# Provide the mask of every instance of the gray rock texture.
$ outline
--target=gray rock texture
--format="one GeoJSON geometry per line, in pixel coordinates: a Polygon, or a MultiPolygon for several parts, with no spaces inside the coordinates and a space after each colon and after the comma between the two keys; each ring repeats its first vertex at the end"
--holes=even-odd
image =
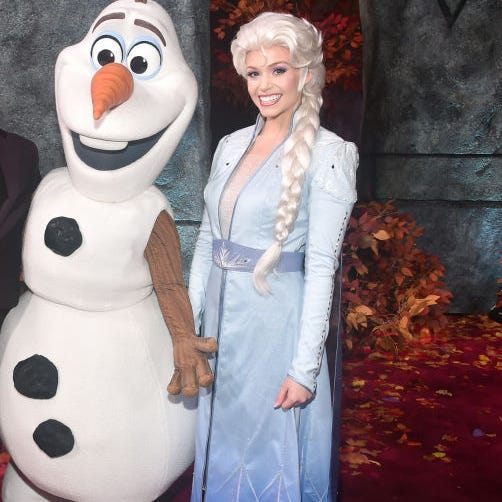
{"type": "MultiPolygon", "coordinates": [[[[34,141],[39,150],[41,171],[43,175],[53,168],[66,165],[57,122],[54,93],[54,69],[57,56],[62,49],[81,40],[100,11],[112,1],[105,0],[12,0],[0,0],[0,128],[22,135],[34,141]]],[[[180,231],[184,256],[189,257],[194,241],[195,234],[191,229],[200,218],[202,211],[202,191],[209,169],[210,155],[209,120],[209,0],[158,0],[171,15],[187,62],[194,72],[199,85],[199,101],[193,120],[183,140],[159,179],[158,184],[172,204],[180,231]]],[[[185,267],[190,264],[185,258],[185,267]]]]}
{"type": "Polygon", "coordinates": [[[451,312],[486,312],[496,299],[497,279],[502,276],[502,268],[498,264],[502,247],[502,86],[500,76],[502,72],[502,3],[497,0],[402,0],[384,1],[360,0],[364,39],[364,75],[365,101],[362,134],[362,162],[360,176],[362,198],[396,199],[398,207],[410,212],[425,230],[419,246],[432,254],[438,255],[447,268],[447,287],[454,293],[451,312]]]}

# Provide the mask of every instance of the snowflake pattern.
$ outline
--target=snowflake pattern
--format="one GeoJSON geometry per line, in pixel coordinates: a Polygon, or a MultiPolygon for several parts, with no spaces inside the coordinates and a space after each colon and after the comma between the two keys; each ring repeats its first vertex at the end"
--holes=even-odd
{"type": "Polygon", "coordinates": [[[238,252],[232,252],[227,246],[225,242],[222,242],[220,246],[219,246],[213,250],[213,261],[219,268],[224,269],[234,270],[239,269],[248,269],[251,261],[251,259],[242,257],[238,252]]]}

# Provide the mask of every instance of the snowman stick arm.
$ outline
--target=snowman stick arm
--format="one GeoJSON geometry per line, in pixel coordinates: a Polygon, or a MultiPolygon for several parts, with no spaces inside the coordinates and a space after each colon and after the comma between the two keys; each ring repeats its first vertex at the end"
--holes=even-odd
{"type": "Polygon", "coordinates": [[[186,286],[183,279],[182,268],[181,248],[178,234],[174,220],[166,211],[162,211],[158,216],[149,239],[145,252],[145,257],[149,265],[154,289],[157,295],[161,311],[172,338],[174,355],[175,372],[168,388],[168,392],[175,394],[181,392],[187,396],[195,395],[198,391],[198,387],[210,385],[214,379],[208,363],[207,354],[216,350],[216,341],[212,338],[200,338],[196,336],[192,311],[186,286]]]}

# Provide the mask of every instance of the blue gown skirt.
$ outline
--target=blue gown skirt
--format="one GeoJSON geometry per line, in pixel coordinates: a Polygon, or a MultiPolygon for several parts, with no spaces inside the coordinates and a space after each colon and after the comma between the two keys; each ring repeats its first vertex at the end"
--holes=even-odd
{"type": "MultiPolygon", "coordinates": [[[[290,501],[294,502],[323,501],[330,502],[332,498],[331,475],[331,454],[333,426],[332,397],[326,354],[324,354],[314,399],[305,405],[287,411],[273,408],[276,396],[287,373],[296,346],[303,281],[303,272],[291,273],[269,279],[273,292],[273,296],[250,295],[252,274],[233,271],[224,271],[214,265],[209,276],[203,336],[217,336],[219,344],[218,355],[211,361],[216,379],[212,388],[200,392],[192,502],[271,501],[290,501]],[[242,303],[242,297],[247,297],[247,303],[242,303]]],[[[335,374],[341,373],[338,363],[335,374]]]]}

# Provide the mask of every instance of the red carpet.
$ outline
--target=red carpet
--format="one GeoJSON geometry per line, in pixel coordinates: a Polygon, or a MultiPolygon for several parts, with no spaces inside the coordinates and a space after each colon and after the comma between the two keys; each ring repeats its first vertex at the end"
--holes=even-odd
{"type": "MultiPolygon", "coordinates": [[[[341,459],[341,502],[478,502],[497,502],[502,500],[502,483],[500,474],[502,423],[502,325],[491,321],[485,316],[452,317],[446,329],[434,340],[415,345],[397,359],[372,359],[346,361],[344,365],[344,388],[341,459]]],[[[185,502],[189,500],[191,476],[188,471],[158,502],[185,502]]],[[[0,462],[7,461],[7,454],[0,454],[0,462]]],[[[0,464],[0,475],[5,467],[0,464]]]]}
{"type": "Polygon", "coordinates": [[[344,364],[344,382],[342,468],[342,502],[372,501],[435,502],[493,502],[502,500],[502,483],[500,474],[502,422],[502,325],[491,321],[485,316],[450,317],[448,328],[432,344],[414,346],[398,360],[349,361],[344,364]]]}

